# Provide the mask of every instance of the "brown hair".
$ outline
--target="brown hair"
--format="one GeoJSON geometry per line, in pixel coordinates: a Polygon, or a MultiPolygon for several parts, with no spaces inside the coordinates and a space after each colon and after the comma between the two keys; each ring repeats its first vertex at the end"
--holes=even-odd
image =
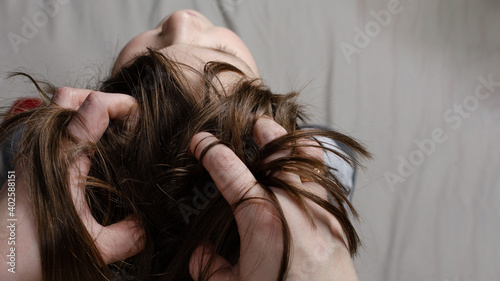
{"type": "MultiPolygon", "coordinates": [[[[140,114],[132,129],[122,121],[111,121],[109,127],[97,145],[84,144],[73,142],[66,129],[70,120],[75,117],[75,111],[59,107],[35,84],[45,100],[45,105],[34,110],[16,115],[0,126],[2,140],[21,126],[25,129],[18,156],[29,159],[25,172],[30,174],[30,192],[42,256],[43,280],[107,280],[123,275],[132,277],[136,280],[191,280],[188,268],[192,252],[202,242],[211,241],[216,251],[234,265],[239,257],[239,236],[232,211],[258,199],[243,200],[231,207],[219,193],[208,173],[199,162],[187,152],[189,141],[197,132],[208,131],[235,152],[248,167],[257,180],[268,193],[272,193],[270,186],[284,189],[304,206],[304,200],[308,198],[328,211],[337,218],[344,232],[350,253],[354,255],[359,245],[359,238],[349,219],[349,211],[357,218],[356,212],[346,197],[344,188],[322,161],[295,153],[287,157],[268,162],[263,161],[277,150],[300,148],[299,140],[324,136],[343,143],[359,155],[369,156],[368,152],[355,140],[337,132],[319,129],[301,130],[297,124],[304,117],[300,107],[296,102],[297,92],[281,95],[274,94],[257,80],[250,80],[232,65],[218,62],[207,62],[203,73],[196,73],[206,83],[203,93],[195,93],[185,77],[184,72],[195,70],[174,62],[160,53],[150,50],[103,82],[99,90],[106,92],[123,93],[133,96],[139,102],[140,114]],[[142,222],[145,232],[145,248],[141,253],[124,261],[106,266],[89,234],[80,220],[73,205],[68,185],[68,169],[76,156],[90,150],[95,151],[87,183],[87,200],[96,219],[103,225],[109,225],[133,214],[142,222]],[[287,130],[288,134],[261,148],[257,146],[252,133],[256,119],[265,115],[271,117],[287,130]],[[290,171],[320,184],[328,192],[331,202],[274,177],[276,171],[290,171]],[[242,79],[230,87],[222,89],[216,75],[223,71],[231,71],[242,75],[242,79]],[[319,169],[325,173],[317,174],[314,169],[319,169]]],[[[285,218],[281,216],[284,239],[284,249],[279,280],[286,276],[291,239],[285,218]]],[[[331,151],[353,166],[356,161],[336,151],[331,151]]],[[[208,265],[200,274],[200,280],[207,280],[208,265]]],[[[271,195],[272,204],[282,213],[279,203],[271,195]]]]}

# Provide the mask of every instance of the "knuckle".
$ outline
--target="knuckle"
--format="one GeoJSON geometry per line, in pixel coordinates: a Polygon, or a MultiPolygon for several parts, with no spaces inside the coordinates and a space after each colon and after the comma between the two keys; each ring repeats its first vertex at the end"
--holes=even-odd
{"type": "Polygon", "coordinates": [[[271,119],[263,117],[265,118],[262,118],[258,119],[255,125],[254,132],[256,134],[257,138],[261,140],[262,144],[264,144],[275,139],[280,137],[286,134],[287,132],[284,128],[277,123],[271,119]]]}
{"type": "Polygon", "coordinates": [[[107,111],[104,107],[103,109],[104,104],[101,101],[99,96],[100,96],[99,92],[97,92],[93,91],[89,93],[85,99],[84,103],[82,104],[82,108],[86,108],[86,110],[89,109],[93,111],[95,110],[97,112],[93,112],[93,114],[97,113],[100,117],[104,117],[104,115],[107,115],[107,111]]]}
{"type": "Polygon", "coordinates": [[[234,159],[234,153],[229,149],[223,145],[219,144],[213,147],[207,151],[207,156],[208,156],[213,159],[215,163],[213,164],[224,165],[231,165],[231,164],[234,159]]]}
{"type": "Polygon", "coordinates": [[[61,87],[56,90],[55,95],[58,96],[63,96],[70,95],[72,93],[73,89],[74,88],[68,87],[64,86],[66,87],[61,87]]]}
{"type": "Polygon", "coordinates": [[[95,91],[91,91],[86,98],[86,101],[90,103],[95,103],[99,102],[99,93],[95,91]]]}
{"type": "Polygon", "coordinates": [[[286,134],[287,133],[285,129],[282,127],[278,125],[274,126],[268,130],[267,129],[264,133],[267,137],[268,139],[273,140],[282,136],[286,134]]]}
{"type": "Polygon", "coordinates": [[[310,147],[306,150],[306,154],[307,154],[312,157],[323,161],[324,159],[324,153],[323,149],[316,147],[310,147]]]}
{"type": "Polygon", "coordinates": [[[304,139],[299,142],[299,152],[305,156],[314,158],[323,161],[324,159],[324,150],[325,149],[321,148],[321,144],[317,141],[312,140],[308,139],[304,139]]]}
{"type": "Polygon", "coordinates": [[[69,87],[62,87],[58,88],[54,94],[53,99],[56,104],[64,108],[67,108],[77,110],[80,106],[86,99],[87,95],[90,90],[73,88],[69,87]]]}
{"type": "Polygon", "coordinates": [[[72,96],[73,89],[69,87],[60,87],[62,88],[58,88],[54,94],[54,101],[58,104],[66,100],[71,99],[71,94],[72,96]]]}
{"type": "Polygon", "coordinates": [[[218,170],[217,174],[223,173],[220,175],[224,175],[233,174],[237,169],[238,159],[234,152],[224,145],[218,144],[209,149],[206,153],[203,160],[206,165],[208,169],[218,170]]]}

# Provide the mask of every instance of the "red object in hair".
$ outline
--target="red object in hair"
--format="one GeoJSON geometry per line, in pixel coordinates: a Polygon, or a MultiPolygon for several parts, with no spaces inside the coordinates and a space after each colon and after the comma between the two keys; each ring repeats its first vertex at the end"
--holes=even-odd
{"type": "Polygon", "coordinates": [[[40,99],[32,98],[20,98],[12,106],[7,114],[5,119],[7,119],[10,117],[22,112],[30,110],[39,106],[42,105],[42,101],[40,99]]]}

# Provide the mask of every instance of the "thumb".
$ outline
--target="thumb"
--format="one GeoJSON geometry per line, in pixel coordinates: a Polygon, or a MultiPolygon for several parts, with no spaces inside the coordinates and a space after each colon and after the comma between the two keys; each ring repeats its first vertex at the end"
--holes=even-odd
{"type": "Polygon", "coordinates": [[[142,251],[145,245],[144,235],[144,231],[139,220],[133,216],[128,216],[124,220],[108,226],[101,228],[101,232],[95,236],[97,246],[99,249],[102,257],[107,264],[124,260],[127,258],[135,255],[142,251]]]}
{"type": "Polygon", "coordinates": [[[189,266],[189,271],[191,276],[195,281],[202,280],[217,280],[226,281],[237,280],[236,275],[233,271],[233,267],[226,259],[221,256],[214,253],[214,248],[211,243],[207,242],[199,245],[193,252],[190,259],[189,266]]]}

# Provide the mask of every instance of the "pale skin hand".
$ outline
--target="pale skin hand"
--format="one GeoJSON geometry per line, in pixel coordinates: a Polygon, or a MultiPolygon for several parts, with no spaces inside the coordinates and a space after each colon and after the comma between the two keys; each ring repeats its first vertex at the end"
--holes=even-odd
{"type": "MultiPolygon", "coordinates": [[[[138,221],[130,217],[125,220],[106,227],[98,224],[91,214],[84,196],[84,183],[81,179],[86,176],[90,167],[89,157],[83,154],[70,169],[70,183],[73,202],[80,218],[95,241],[105,262],[110,263],[125,259],[136,254],[142,250],[143,244],[143,233],[138,221]]],[[[62,88],[55,93],[54,100],[61,107],[78,110],[80,123],[75,117],[70,123],[68,129],[77,139],[87,142],[97,142],[107,128],[110,119],[123,118],[135,113],[137,106],[136,102],[131,96],[120,94],[110,94],[82,89],[62,88]]],[[[21,280],[26,281],[41,280],[41,263],[39,249],[39,243],[35,228],[35,224],[28,196],[28,189],[23,168],[19,163],[16,167],[16,188],[15,192],[16,202],[15,214],[18,219],[15,232],[16,242],[16,263],[15,274],[7,271],[8,266],[4,261],[2,265],[2,281],[21,280]]],[[[9,217],[7,206],[8,187],[7,182],[0,191],[0,221],[6,222],[9,217]]],[[[5,227],[0,227],[0,254],[5,262],[10,251],[10,246],[6,243],[11,232],[5,227]]]]}
{"type": "MultiPolygon", "coordinates": [[[[287,280],[358,280],[354,267],[342,235],[342,230],[337,220],[329,213],[313,203],[309,203],[317,228],[313,227],[297,203],[285,192],[279,189],[273,189],[283,209],[290,228],[292,238],[291,257],[287,280]]],[[[232,267],[222,256],[215,256],[215,266],[209,271],[213,274],[210,280],[259,280],[276,280],[282,255],[282,243],[281,224],[274,207],[263,201],[238,210],[234,213],[240,235],[241,250],[238,263],[232,267]]],[[[203,164],[228,203],[233,204],[243,197],[263,197],[267,196],[250,171],[228,147],[219,144],[212,147],[203,157],[203,164]]],[[[270,118],[260,118],[255,125],[254,135],[261,146],[286,133],[284,129],[270,118]]],[[[190,263],[190,273],[193,279],[197,280],[200,267],[205,265],[211,253],[210,245],[199,245],[192,255],[190,263]]],[[[205,147],[218,140],[212,135],[204,132],[195,135],[191,141],[190,150],[198,160],[205,147]]],[[[282,179],[297,184],[327,199],[324,190],[315,183],[302,181],[297,175],[283,173],[279,175],[282,179]]],[[[312,148],[300,149],[302,153],[322,158],[322,151],[312,148]]],[[[282,157],[290,152],[282,151],[272,156],[272,158],[282,157]]]]}

